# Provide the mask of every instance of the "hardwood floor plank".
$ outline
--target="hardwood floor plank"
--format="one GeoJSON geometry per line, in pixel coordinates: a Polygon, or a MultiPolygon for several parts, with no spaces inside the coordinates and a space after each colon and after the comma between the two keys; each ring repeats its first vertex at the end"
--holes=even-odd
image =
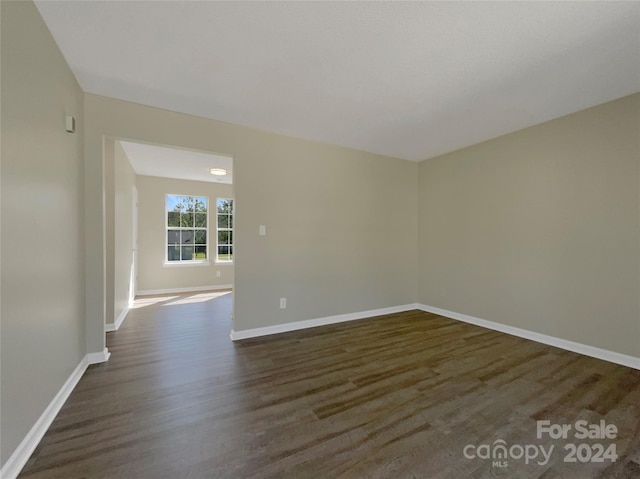
{"type": "Polygon", "coordinates": [[[119,331],[107,334],[107,343],[112,355],[108,363],[90,366],[20,475],[24,479],[239,478],[466,478],[571,479],[640,477],[640,372],[418,310],[232,343],[229,339],[231,293],[204,292],[140,299],[119,331]],[[617,445],[618,462],[565,463],[564,445],[576,439],[536,438],[536,420],[569,425],[581,419],[595,425],[602,419],[619,427],[618,438],[601,443],[617,445]],[[510,458],[507,468],[483,458],[465,458],[464,446],[494,445],[499,439],[510,445],[554,446],[554,452],[545,465],[510,458]]]}

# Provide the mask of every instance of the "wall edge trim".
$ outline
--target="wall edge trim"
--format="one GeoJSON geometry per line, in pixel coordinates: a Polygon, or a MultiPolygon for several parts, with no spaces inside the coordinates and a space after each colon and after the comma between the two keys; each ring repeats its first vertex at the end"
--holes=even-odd
{"type": "Polygon", "coordinates": [[[102,363],[108,361],[111,354],[105,346],[104,351],[92,353],[88,353],[85,357],[87,361],[88,365],[102,363]]]}
{"type": "Polygon", "coordinates": [[[145,296],[162,294],[185,293],[204,291],[232,289],[232,284],[226,284],[224,285],[219,285],[205,286],[195,287],[175,288],[165,289],[145,290],[141,290],[136,292],[136,297],[141,296],[145,296]]]}
{"type": "Polygon", "coordinates": [[[362,319],[372,318],[378,316],[419,309],[419,305],[415,303],[408,304],[385,308],[345,314],[324,317],[307,320],[298,321],[263,327],[237,331],[232,329],[230,335],[231,340],[235,341],[252,338],[276,334],[345,322],[362,319]]]}
{"type": "Polygon", "coordinates": [[[418,309],[424,311],[489,329],[519,337],[598,359],[640,370],[640,357],[628,355],[560,338],[539,333],[528,330],[483,319],[468,315],[423,304],[418,304],[418,309]]]}
{"type": "Polygon", "coordinates": [[[130,309],[129,305],[123,309],[123,310],[118,317],[114,323],[107,323],[105,327],[105,331],[108,332],[113,332],[118,330],[122,324],[128,313],[130,309]]]}
{"type": "MultiPolygon", "coordinates": [[[[2,468],[0,472],[0,477],[7,479],[15,479],[20,473],[55,419],[59,412],[78,383],[88,367],[91,363],[92,355],[87,353],[82,359],[67,379],[21,442],[11,455],[2,468]]],[[[106,347],[104,352],[91,354],[104,356],[106,347]]]]}
{"type": "Polygon", "coordinates": [[[96,353],[89,353],[85,355],[67,379],[21,442],[8,459],[0,471],[0,477],[7,479],[15,479],[20,473],[44,436],[87,369],[89,365],[104,362],[108,360],[110,355],[106,347],[103,351],[96,353]]]}

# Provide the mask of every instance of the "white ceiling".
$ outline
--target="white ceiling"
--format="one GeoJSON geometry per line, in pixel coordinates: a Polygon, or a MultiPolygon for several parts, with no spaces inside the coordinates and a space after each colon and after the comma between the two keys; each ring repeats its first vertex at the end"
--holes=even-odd
{"type": "Polygon", "coordinates": [[[41,1],[35,2],[83,89],[88,92],[286,134],[414,160],[425,159],[620,97],[640,91],[640,2],[327,2],[41,1]]]}
{"type": "Polygon", "coordinates": [[[214,182],[232,184],[232,175],[233,161],[231,157],[217,155],[191,150],[182,149],[125,141],[120,142],[136,174],[141,175],[199,181],[214,182]],[[220,168],[228,170],[226,176],[216,176],[209,173],[210,168],[220,168]]]}

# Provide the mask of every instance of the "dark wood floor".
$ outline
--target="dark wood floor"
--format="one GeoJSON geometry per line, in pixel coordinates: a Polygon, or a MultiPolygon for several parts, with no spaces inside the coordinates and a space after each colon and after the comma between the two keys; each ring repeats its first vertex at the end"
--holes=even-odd
{"type": "Polygon", "coordinates": [[[198,294],[140,300],[119,331],[107,335],[111,361],[89,368],[22,473],[21,478],[395,478],[618,478],[640,478],[640,371],[619,366],[433,315],[416,311],[234,343],[229,340],[231,294],[198,294]],[[508,459],[508,467],[493,466],[491,459],[466,459],[462,453],[466,445],[492,444],[501,439],[509,445],[555,445],[548,465],[525,464],[523,459],[508,459]],[[616,440],[536,440],[536,420],[570,425],[582,418],[593,424],[603,419],[619,428],[616,440]],[[615,462],[564,463],[566,442],[610,445],[615,442],[619,459],[615,462]]]}

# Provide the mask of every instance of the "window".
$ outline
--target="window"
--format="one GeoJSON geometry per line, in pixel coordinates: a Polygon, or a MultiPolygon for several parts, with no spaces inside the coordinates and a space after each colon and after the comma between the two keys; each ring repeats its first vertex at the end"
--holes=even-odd
{"type": "Polygon", "coordinates": [[[223,199],[219,198],[217,201],[217,256],[216,261],[221,262],[229,262],[233,261],[233,199],[223,199]]]}
{"type": "Polygon", "coordinates": [[[202,262],[207,260],[208,250],[207,234],[208,230],[208,198],[191,196],[175,195],[166,195],[166,215],[167,262],[202,262]]]}

